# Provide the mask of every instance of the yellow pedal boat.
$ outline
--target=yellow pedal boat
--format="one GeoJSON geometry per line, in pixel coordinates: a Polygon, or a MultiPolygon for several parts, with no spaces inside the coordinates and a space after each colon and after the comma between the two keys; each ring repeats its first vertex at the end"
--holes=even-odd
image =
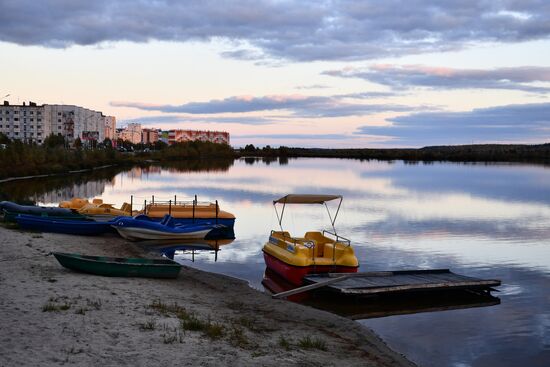
{"type": "Polygon", "coordinates": [[[80,214],[93,217],[97,219],[105,218],[106,220],[116,216],[131,216],[132,214],[131,206],[128,202],[123,204],[120,209],[115,207],[111,204],[104,203],[102,199],[93,199],[91,203],[87,199],[79,198],[74,198],[69,201],[64,201],[59,204],[59,207],[64,208],[68,208],[76,211],[80,214]]]}
{"type": "Polygon", "coordinates": [[[337,234],[334,225],[342,200],[342,196],[336,195],[288,195],[273,202],[279,223],[282,231],[271,231],[269,241],[264,245],[263,250],[266,266],[293,284],[298,285],[302,284],[304,276],[311,273],[335,272],[340,273],[357,271],[359,264],[349,240],[337,234]],[[333,232],[325,230],[321,232],[315,231],[306,232],[303,237],[294,237],[282,229],[282,221],[285,205],[290,204],[322,204],[326,205],[326,201],[341,199],[333,220],[328,210],[333,232]],[[280,217],[276,208],[276,204],[282,204],[283,208],[280,217]]]}

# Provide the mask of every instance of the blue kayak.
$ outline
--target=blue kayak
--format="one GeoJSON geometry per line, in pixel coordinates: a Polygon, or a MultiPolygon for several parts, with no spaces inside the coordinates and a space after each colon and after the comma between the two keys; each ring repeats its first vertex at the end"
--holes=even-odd
{"type": "MultiPolygon", "coordinates": [[[[111,226],[112,221],[108,222],[83,221],[79,220],[48,219],[47,217],[41,217],[33,215],[21,214],[16,217],[16,220],[20,228],[29,230],[78,235],[85,235],[89,236],[115,232],[111,226]]],[[[120,217],[116,217],[113,221],[117,220],[120,217]]]]}
{"type": "Polygon", "coordinates": [[[121,236],[130,240],[149,240],[172,239],[205,239],[211,231],[219,229],[226,226],[219,224],[206,223],[185,225],[179,224],[169,215],[165,215],[161,221],[156,221],[145,215],[139,215],[135,217],[120,217],[115,220],[111,221],[112,226],[116,229],[121,236]]]}

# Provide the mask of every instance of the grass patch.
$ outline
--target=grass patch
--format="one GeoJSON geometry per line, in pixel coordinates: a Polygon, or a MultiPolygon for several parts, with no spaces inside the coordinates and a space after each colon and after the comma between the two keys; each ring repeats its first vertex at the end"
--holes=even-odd
{"type": "Polygon", "coordinates": [[[142,331],[151,331],[155,330],[156,326],[156,323],[154,319],[150,319],[143,323],[142,322],[139,326],[139,329],[142,331]]]}
{"type": "Polygon", "coordinates": [[[320,350],[325,351],[327,350],[327,346],[325,341],[319,338],[311,338],[307,336],[298,341],[298,345],[300,348],[307,349],[316,349],[320,350]]]}
{"type": "Polygon", "coordinates": [[[214,340],[219,339],[225,334],[225,329],[222,325],[217,323],[213,323],[209,320],[202,320],[197,317],[193,315],[188,315],[188,317],[181,320],[181,328],[184,330],[195,331],[199,331],[209,338],[214,340]]]}
{"type": "Polygon", "coordinates": [[[211,339],[220,339],[224,334],[224,328],[222,325],[218,324],[210,323],[207,327],[205,331],[204,330],[205,335],[211,339]]]}
{"type": "Polygon", "coordinates": [[[230,332],[230,333],[229,337],[232,344],[237,347],[244,348],[248,347],[250,343],[248,339],[245,334],[243,329],[237,326],[233,326],[230,332]]]}
{"type": "Polygon", "coordinates": [[[208,323],[192,315],[185,319],[181,320],[181,325],[182,329],[186,330],[195,331],[203,331],[207,329],[208,323]]]}
{"type": "Polygon", "coordinates": [[[170,305],[161,301],[160,299],[155,299],[148,307],[164,315],[172,314],[176,314],[179,319],[186,318],[187,313],[184,307],[180,306],[175,302],[170,305]]]}
{"type": "Polygon", "coordinates": [[[47,303],[42,306],[42,312],[57,312],[69,310],[71,306],[70,303],[66,302],[62,304],[57,304],[51,301],[48,301],[47,303]]]}
{"type": "Polygon", "coordinates": [[[289,341],[283,337],[281,335],[278,340],[278,345],[284,349],[288,351],[289,350],[290,350],[291,345],[289,341]]]}

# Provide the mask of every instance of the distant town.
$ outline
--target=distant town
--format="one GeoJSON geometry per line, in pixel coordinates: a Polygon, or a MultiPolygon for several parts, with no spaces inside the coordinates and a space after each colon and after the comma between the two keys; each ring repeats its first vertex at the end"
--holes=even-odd
{"type": "Polygon", "coordinates": [[[144,128],[138,123],[128,123],[125,127],[117,128],[116,117],[105,115],[101,112],[74,105],[47,104],[39,105],[34,102],[24,102],[20,105],[13,105],[6,101],[0,106],[0,132],[10,139],[41,145],[49,135],[62,136],[69,146],[74,146],[77,141],[86,146],[94,146],[107,140],[115,147],[127,142],[134,144],[154,144],[160,141],[170,145],[181,142],[198,141],[230,145],[230,136],[228,132],[220,131],[188,130],[177,129],[165,130],[154,128],[144,128]]]}

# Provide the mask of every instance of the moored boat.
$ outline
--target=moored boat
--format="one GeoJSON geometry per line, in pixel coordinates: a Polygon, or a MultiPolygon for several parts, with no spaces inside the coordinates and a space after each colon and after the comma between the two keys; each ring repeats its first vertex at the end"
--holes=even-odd
{"type": "MultiPolygon", "coordinates": [[[[91,221],[93,220],[87,217],[77,213],[73,213],[69,215],[60,216],[56,215],[49,214],[45,212],[41,213],[30,213],[25,215],[31,215],[36,216],[40,218],[52,219],[63,220],[74,220],[91,221]]],[[[13,212],[5,209],[3,211],[4,221],[9,222],[16,223],[16,217],[21,214],[25,214],[18,212],[13,212]]]]}
{"type": "Polygon", "coordinates": [[[153,200],[147,205],[144,213],[155,220],[160,220],[167,214],[173,217],[176,223],[181,224],[200,224],[207,223],[222,224],[233,233],[235,218],[233,214],[220,209],[218,202],[199,202],[195,195],[195,199],[190,201],[179,201],[175,200],[163,201],[153,200]]]}
{"type": "Polygon", "coordinates": [[[67,234],[78,235],[101,235],[101,234],[114,232],[110,222],[101,222],[82,220],[76,220],[54,219],[32,215],[20,214],[15,218],[20,228],[29,230],[67,234]]]}
{"type": "Polygon", "coordinates": [[[82,198],[74,198],[69,201],[60,202],[59,207],[62,208],[67,208],[75,211],[82,215],[87,216],[96,220],[109,220],[119,216],[129,216],[133,215],[131,205],[127,203],[122,204],[121,208],[117,208],[112,204],[104,203],[102,199],[93,199],[92,202],[82,198]]]}
{"type": "Polygon", "coordinates": [[[306,274],[334,272],[338,273],[357,272],[359,264],[349,240],[337,234],[334,225],[342,200],[342,196],[336,195],[288,195],[273,202],[279,223],[282,231],[271,231],[269,239],[263,248],[264,257],[267,267],[275,272],[291,283],[297,285],[301,285],[306,274]],[[303,237],[294,237],[282,229],[282,221],[286,204],[324,204],[328,201],[336,200],[340,200],[337,210],[331,222],[333,232],[325,230],[321,232],[315,231],[306,232],[303,237]],[[276,209],[276,204],[282,204],[283,208],[280,216],[276,209]]]}
{"type": "Polygon", "coordinates": [[[177,224],[172,216],[167,215],[159,222],[145,215],[139,215],[135,217],[120,217],[116,220],[112,222],[112,226],[116,229],[121,236],[127,239],[136,241],[141,240],[181,239],[205,239],[209,233],[218,229],[222,229],[223,225],[217,224],[193,224],[187,225],[177,224]]]}
{"type": "Polygon", "coordinates": [[[4,221],[14,221],[15,217],[20,214],[39,216],[55,217],[72,219],[81,216],[69,209],[64,208],[50,207],[46,207],[30,205],[21,205],[13,202],[7,201],[2,201],[0,204],[0,212],[2,212],[4,216],[4,221]]]}
{"type": "Polygon", "coordinates": [[[181,265],[173,261],[166,259],[119,258],[99,256],[93,256],[55,252],[53,254],[61,265],[72,270],[98,275],[107,276],[144,277],[163,278],[176,278],[181,270],[181,265]]]}

